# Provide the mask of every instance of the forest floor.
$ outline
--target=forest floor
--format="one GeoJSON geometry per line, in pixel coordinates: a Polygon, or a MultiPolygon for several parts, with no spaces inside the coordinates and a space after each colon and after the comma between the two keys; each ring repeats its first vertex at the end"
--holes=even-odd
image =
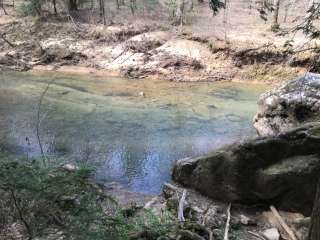
{"type": "MultiPolygon", "coordinates": [[[[109,26],[94,24],[80,19],[74,23],[65,17],[48,16],[44,18],[19,17],[15,12],[11,11],[9,16],[1,13],[0,18],[1,34],[0,43],[0,69],[28,70],[33,69],[65,71],[82,74],[87,73],[107,75],[120,75],[133,78],[155,78],[176,81],[247,81],[257,83],[274,83],[293,78],[304,73],[308,70],[318,71],[315,66],[318,58],[315,42],[311,42],[300,33],[296,34],[289,31],[300,16],[292,8],[287,15],[286,22],[281,21],[281,31],[276,33],[269,30],[268,23],[261,20],[256,10],[242,7],[243,2],[232,2],[227,10],[213,17],[210,8],[205,4],[196,6],[195,10],[187,17],[185,26],[172,26],[168,20],[141,15],[131,16],[118,16],[112,20],[109,26]],[[240,14],[238,9],[247,9],[244,13],[240,14]],[[240,16],[235,18],[230,16],[240,16]]],[[[84,12],[78,15],[87,16],[88,12],[84,12]]]]}

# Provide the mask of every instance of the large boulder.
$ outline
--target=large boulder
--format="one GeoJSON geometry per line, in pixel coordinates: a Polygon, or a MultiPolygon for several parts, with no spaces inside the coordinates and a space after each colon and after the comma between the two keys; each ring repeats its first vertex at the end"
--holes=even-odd
{"type": "Polygon", "coordinates": [[[312,207],[315,194],[316,185],[320,175],[320,123],[310,123],[275,136],[267,137],[261,137],[244,142],[227,146],[208,155],[195,158],[182,159],[176,162],[173,169],[173,179],[185,186],[190,187],[209,197],[226,202],[235,202],[249,204],[263,204],[267,205],[272,204],[284,210],[301,212],[305,214],[310,214],[312,207]]]}
{"type": "Polygon", "coordinates": [[[254,119],[254,126],[260,136],[267,136],[274,135],[294,127],[298,126],[303,123],[310,122],[319,121],[320,117],[320,75],[318,74],[309,73],[302,77],[284,84],[280,87],[270,91],[262,95],[261,96],[258,102],[258,111],[254,119]]]}

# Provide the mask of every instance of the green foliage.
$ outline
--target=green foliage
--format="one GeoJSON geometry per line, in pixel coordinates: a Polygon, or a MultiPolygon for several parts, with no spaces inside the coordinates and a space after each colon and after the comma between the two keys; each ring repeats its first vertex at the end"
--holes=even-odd
{"type": "Polygon", "coordinates": [[[146,211],[139,215],[131,218],[126,218],[120,215],[117,219],[119,222],[116,227],[118,234],[119,239],[127,240],[131,236],[136,236],[141,233],[145,236],[147,235],[149,240],[156,239],[161,236],[168,236],[169,234],[177,231],[178,225],[176,218],[168,211],[163,212],[162,216],[160,217],[157,216],[150,211],[146,211]]]}
{"type": "Polygon", "coordinates": [[[53,239],[60,237],[65,239],[90,240],[110,239],[115,240],[127,240],[131,234],[143,232],[150,234],[151,239],[166,235],[175,229],[177,225],[173,216],[168,212],[163,213],[161,218],[148,211],[141,211],[137,214],[130,217],[124,215],[112,199],[101,192],[99,188],[87,179],[91,171],[87,168],[83,168],[73,171],[68,171],[60,167],[49,167],[45,168],[37,161],[28,162],[22,159],[17,160],[4,156],[0,154],[0,193],[2,197],[0,199],[0,239],[1,237],[1,228],[5,228],[15,223],[19,223],[22,227],[23,231],[23,235],[27,236],[31,239],[36,238],[47,238],[50,234],[53,239]],[[107,212],[105,205],[112,206],[116,211],[111,210],[107,212]]]}
{"type": "Polygon", "coordinates": [[[19,222],[23,225],[29,238],[45,236],[48,229],[53,229],[59,232],[68,239],[72,238],[79,239],[107,239],[111,234],[108,227],[105,223],[106,219],[106,215],[102,210],[97,200],[98,194],[97,190],[87,179],[90,171],[84,168],[73,172],[57,169],[43,168],[37,162],[29,163],[22,163],[18,161],[0,158],[0,189],[1,195],[6,197],[0,198],[0,216],[6,216],[1,219],[1,225],[6,225],[19,222]]]}

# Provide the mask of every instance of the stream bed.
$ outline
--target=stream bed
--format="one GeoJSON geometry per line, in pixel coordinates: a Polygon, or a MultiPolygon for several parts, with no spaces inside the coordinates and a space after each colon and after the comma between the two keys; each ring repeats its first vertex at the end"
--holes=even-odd
{"type": "Polygon", "coordinates": [[[12,153],[25,156],[29,159],[41,155],[37,137],[37,126],[44,152],[50,161],[75,162],[79,164],[91,164],[98,167],[94,177],[99,181],[115,181],[123,184],[133,191],[154,194],[159,192],[163,182],[170,180],[170,168],[175,160],[207,153],[226,144],[256,135],[252,125],[252,119],[255,113],[259,94],[267,90],[268,86],[233,83],[178,83],[145,79],[130,79],[111,77],[100,77],[92,75],[73,75],[51,72],[0,72],[0,147],[12,153]],[[39,105],[40,96],[47,87],[47,91],[39,105]]]}

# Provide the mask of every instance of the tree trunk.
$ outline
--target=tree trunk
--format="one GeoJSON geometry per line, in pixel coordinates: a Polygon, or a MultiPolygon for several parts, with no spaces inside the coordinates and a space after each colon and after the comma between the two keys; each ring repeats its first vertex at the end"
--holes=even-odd
{"type": "Polygon", "coordinates": [[[137,9],[136,0],[130,0],[130,7],[132,15],[136,14],[135,13],[136,7],[137,9]]]}
{"type": "Polygon", "coordinates": [[[104,0],[99,0],[100,15],[100,17],[102,20],[104,25],[106,25],[106,20],[105,11],[105,7],[104,0]]]}
{"type": "Polygon", "coordinates": [[[177,8],[175,14],[175,25],[183,25],[184,21],[185,9],[185,0],[178,0],[177,3],[177,8]]]}
{"type": "Polygon", "coordinates": [[[69,11],[77,11],[78,10],[77,1],[78,0],[69,0],[69,4],[68,5],[69,11]]]}
{"type": "Polygon", "coordinates": [[[52,0],[52,2],[54,10],[54,14],[57,15],[56,1],[57,0],[52,0]]]}
{"type": "Polygon", "coordinates": [[[308,240],[320,240],[320,181],[319,181],[317,189],[317,192],[316,197],[314,203],[311,219],[311,223],[309,233],[308,240]]]}
{"type": "Polygon", "coordinates": [[[41,5],[38,1],[36,4],[35,2],[34,8],[38,16],[41,16],[42,14],[42,10],[41,5]]]}
{"type": "Polygon", "coordinates": [[[279,17],[280,1],[281,0],[274,0],[274,8],[273,19],[271,27],[272,32],[273,31],[278,31],[279,29],[279,20],[278,22],[279,17]]]}

